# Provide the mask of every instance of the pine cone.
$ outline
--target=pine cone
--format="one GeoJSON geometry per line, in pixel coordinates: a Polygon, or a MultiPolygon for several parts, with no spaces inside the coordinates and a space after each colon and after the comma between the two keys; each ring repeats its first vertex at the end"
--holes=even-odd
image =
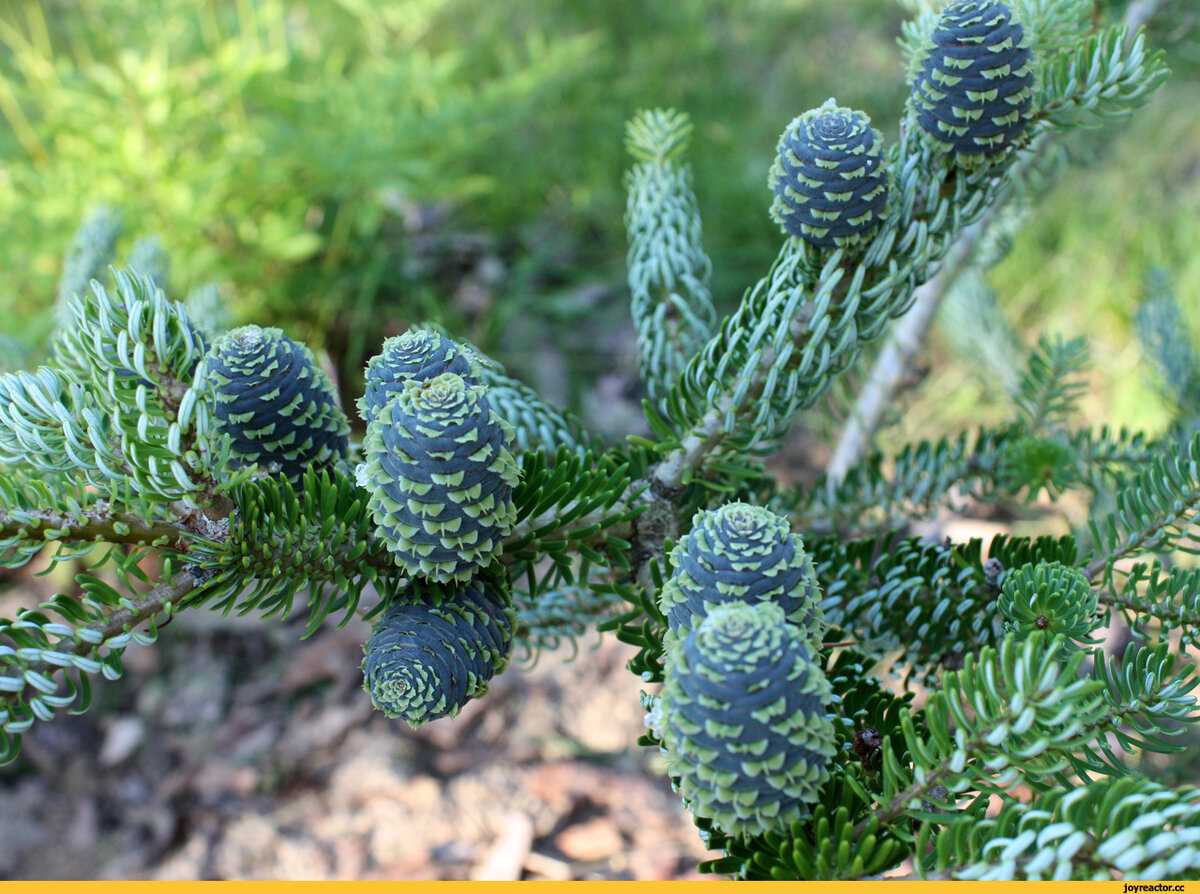
{"type": "Polygon", "coordinates": [[[511,495],[520,473],[509,447],[513,437],[511,427],[490,410],[483,386],[468,383],[458,374],[444,373],[429,380],[409,379],[368,427],[363,446],[366,462],[360,479],[372,493],[368,505],[398,564],[409,573],[434,581],[467,580],[500,550],[502,537],[510,531],[517,513],[511,495]]]}
{"type": "Polygon", "coordinates": [[[805,804],[814,803],[828,775],[827,764],[836,751],[834,726],[825,714],[833,692],[823,672],[811,660],[797,629],[787,622],[780,606],[768,603],[752,605],[737,602],[713,608],[698,628],[673,643],[667,654],[664,685],[660,699],[663,739],[670,774],[680,777],[679,791],[694,815],[711,819],[728,835],[787,833],[790,823],[802,816],[805,804]]]}
{"type": "Polygon", "coordinates": [[[820,647],[823,634],[823,615],[819,607],[820,591],[811,559],[804,550],[802,539],[793,533],[787,520],[764,508],[736,501],[712,511],[701,511],[694,517],[692,530],[676,545],[672,554],[673,574],[660,592],[660,606],[672,630],[690,629],[701,621],[715,605],[736,601],[751,603],[765,601],[777,604],[791,623],[798,625],[808,648],[815,653],[820,647]]]}
{"type": "Polygon", "coordinates": [[[967,167],[988,165],[1008,151],[1017,141],[1031,118],[1033,71],[1025,28],[1014,20],[1010,9],[1003,3],[986,0],[955,0],[944,9],[923,58],[917,60],[918,72],[914,80],[911,94],[918,122],[924,133],[942,150],[953,153],[957,163],[967,167]]]}
{"type": "Polygon", "coordinates": [[[231,436],[231,462],[236,466],[258,465],[280,472],[296,483],[310,466],[328,466],[347,455],[349,426],[346,416],[338,406],[333,386],[306,346],[292,341],[280,329],[251,326],[231,330],[213,344],[206,357],[209,376],[215,386],[217,430],[231,436]]]}
{"type": "Polygon", "coordinates": [[[416,329],[385,340],[379,354],[371,358],[366,368],[365,390],[357,405],[364,421],[371,422],[391,398],[402,389],[405,382],[411,379],[426,381],[446,372],[452,372],[475,384],[472,353],[436,332],[416,329]]]}
{"type": "Polygon", "coordinates": [[[491,679],[505,668],[510,654],[514,617],[508,593],[501,577],[481,574],[466,583],[447,589],[414,583],[405,599],[394,602],[377,622],[364,649],[364,686],[376,707],[392,718],[404,719],[413,727],[444,716],[454,716],[469,700],[486,694],[491,679]]]}
{"type": "Polygon", "coordinates": [[[768,180],[775,197],[770,210],[771,216],[786,232],[819,248],[851,247],[867,239],[875,232],[885,215],[889,191],[887,170],[882,161],[882,137],[864,113],[841,107],[832,99],[794,119],[782,134],[768,180]]]}

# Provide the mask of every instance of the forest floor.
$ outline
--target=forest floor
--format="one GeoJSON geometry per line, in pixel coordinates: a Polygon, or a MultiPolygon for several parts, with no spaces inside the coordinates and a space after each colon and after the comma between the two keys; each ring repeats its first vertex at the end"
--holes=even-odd
{"type": "MultiPolygon", "coordinates": [[[[0,879],[698,879],[697,862],[709,856],[664,773],[658,752],[634,744],[643,727],[639,680],[624,668],[631,651],[610,636],[584,643],[572,661],[570,648],[544,655],[534,668],[512,666],[458,716],[414,730],[375,711],[361,685],[361,649],[370,627],[358,619],[339,630],[330,625],[302,643],[302,625],[194,611],[181,615],[162,631],[157,645],[128,649],[124,679],[100,684],[89,712],[38,724],[25,736],[21,759],[0,773],[0,879]]],[[[14,609],[15,591],[0,596],[0,613],[14,609]]]]}

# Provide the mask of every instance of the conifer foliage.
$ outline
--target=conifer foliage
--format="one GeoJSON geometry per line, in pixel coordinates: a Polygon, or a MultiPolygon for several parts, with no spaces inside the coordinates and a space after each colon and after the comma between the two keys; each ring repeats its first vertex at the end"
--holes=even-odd
{"type": "MultiPolygon", "coordinates": [[[[133,266],[99,278],[98,259],[110,254],[116,220],[106,211],[88,221],[64,270],[58,329],[43,366],[0,373],[0,565],[83,560],[65,591],[0,621],[0,761],[17,759],[23,738],[64,710],[87,710],[96,679],[117,680],[130,642],[151,643],[174,614],[206,608],[277,617],[306,612],[306,635],[359,614],[375,620],[363,657],[364,700],[413,726],[451,719],[519,655],[530,657],[599,627],[637,648],[629,668],[645,683],[646,733],[715,858],[702,868],[744,879],[859,879],[898,870],[908,859],[919,877],[962,879],[1200,877],[1200,797],[1146,778],[1143,753],[1178,754],[1198,713],[1189,647],[1200,638],[1200,575],[1191,559],[1200,524],[1200,438],[1188,400],[1168,436],[1080,428],[1073,419],[1087,350],[1081,341],[1043,338],[1030,353],[1007,422],[869,459],[814,488],[780,488],[760,461],[901,313],[970,227],[985,227],[1045,157],[1037,149],[1062,131],[1129,117],[1165,80],[1164,61],[1121,25],[1096,25],[1086,0],[956,0],[907,24],[902,39],[911,90],[899,134],[886,142],[865,113],[830,102],[797,116],[782,133],[763,208],[785,231],[776,260],[730,314],[718,320],[686,152],[693,129],[678,110],[641,111],[629,124],[628,277],[651,435],[609,447],[473,346],[429,324],[384,342],[357,406],[366,431],[354,441],[331,384],[307,348],[276,329],[196,323],[187,307],[212,309],[215,291],[182,305],[164,292],[165,259],[147,242],[133,266]],[[1069,492],[1092,507],[1088,522],[1073,534],[930,542],[913,535],[910,523],[965,500],[1017,502],[1069,492]],[[1133,643],[1117,657],[1103,653],[1101,631],[1116,619],[1129,625],[1133,643]],[[872,673],[887,658],[894,680],[872,673]]],[[[1172,388],[1199,375],[1161,283],[1142,323],[1172,388]]]]}

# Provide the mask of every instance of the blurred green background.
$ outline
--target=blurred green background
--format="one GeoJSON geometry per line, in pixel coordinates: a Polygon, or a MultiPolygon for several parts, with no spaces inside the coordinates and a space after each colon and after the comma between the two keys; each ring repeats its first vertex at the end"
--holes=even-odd
{"type": "MultiPolygon", "coordinates": [[[[117,257],[125,258],[135,238],[156,233],[170,256],[169,292],[179,298],[205,282],[218,281],[236,322],[275,325],[329,353],[350,398],[358,394],[362,365],[385,336],[429,318],[475,340],[537,386],[535,362],[524,363],[530,338],[561,342],[574,398],[603,363],[598,326],[629,339],[624,275],[623,123],[637,108],[661,104],[688,111],[697,127],[690,152],[718,301],[725,311],[767,267],[781,239],[767,216],[766,174],[779,133],[792,117],[832,96],[869,114],[889,138],[906,94],[896,37],[907,10],[893,0],[761,0],[757,2],[534,0],[513,4],[460,0],[10,0],[0,5],[0,307],[4,333],[36,346],[45,343],[64,250],[85,214],[102,203],[119,210],[125,223],[117,257]]],[[[1088,420],[1157,429],[1168,420],[1134,337],[1133,316],[1152,266],[1170,270],[1189,326],[1200,321],[1200,33],[1196,0],[1167,0],[1150,25],[1150,43],[1165,49],[1173,75],[1164,91],[1129,123],[1069,140],[1077,163],[1039,203],[1005,259],[990,275],[1004,313],[1029,344],[1045,329],[1089,337],[1095,362],[1088,420]]],[[[1001,412],[1002,398],[971,361],[935,331],[927,352],[931,373],[917,396],[906,399],[906,432],[928,435],[1001,412]]]]}

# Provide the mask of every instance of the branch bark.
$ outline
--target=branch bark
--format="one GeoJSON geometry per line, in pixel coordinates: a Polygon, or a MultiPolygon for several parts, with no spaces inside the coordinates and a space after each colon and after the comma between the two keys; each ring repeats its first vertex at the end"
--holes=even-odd
{"type": "MultiPolygon", "coordinates": [[[[938,309],[948,290],[973,256],[981,236],[994,216],[990,211],[987,217],[964,230],[937,274],[915,291],[916,299],[910,310],[897,321],[860,394],[827,468],[827,483],[831,494],[843,482],[849,469],[860,462],[867,453],[905,374],[922,345],[938,309]]],[[[1004,200],[998,200],[996,207],[1004,200]]]]}
{"type": "Polygon", "coordinates": [[[180,524],[168,522],[153,522],[137,516],[90,510],[77,517],[45,510],[20,511],[18,518],[9,510],[0,510],[0,541],[12,538],[26,539],[23,535],[34,532],[52,530],[56,532],[53,538],[41,538],[46,541],[67,540],[78,542],[104,542],[114,544],[154,544],[181,551],[186,547],[188,529],[180,524]]]}

